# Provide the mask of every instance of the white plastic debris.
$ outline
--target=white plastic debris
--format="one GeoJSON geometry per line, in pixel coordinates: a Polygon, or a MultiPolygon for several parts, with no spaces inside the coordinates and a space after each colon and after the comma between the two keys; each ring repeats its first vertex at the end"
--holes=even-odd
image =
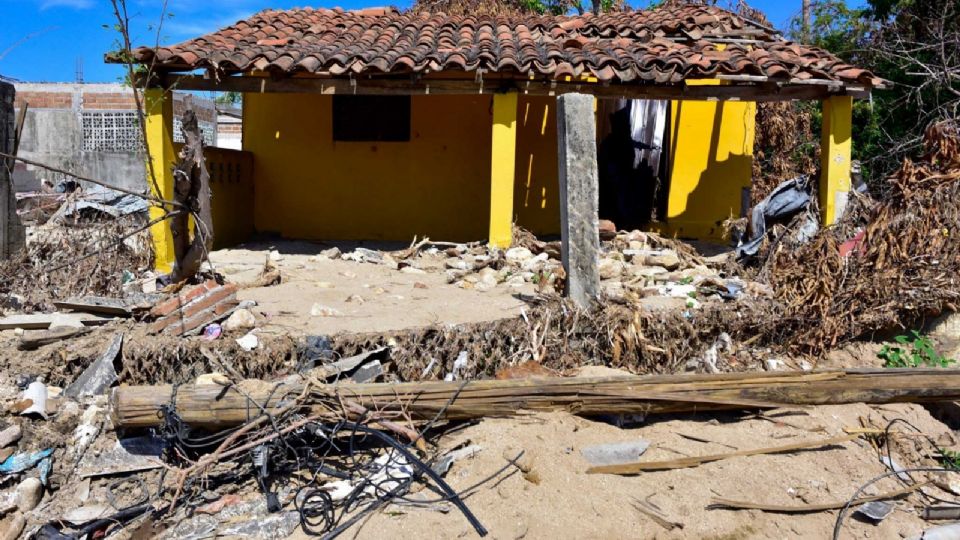
{"type": "MultiPolygon", "coordinates": [[[[392,491],[413,474],[413,469],[404,456],[393,450],[374,459],[373,466],[377,471],[358,482],[363,486],[362,493],[368,496],[373,496],[392,491]]],[[[334,502],[344,500],[359,487],[348,480],[340,480],[326,484],[325,488],[334,502]]]]}
{"type": "Polygon", "coordinates": [[[259,340],[255,333],[248,333],[240,338],[236,339],[236,343],[245,351],[251,351],[255,349],[259,346],[259,340]]]}
{"type": "Polygon", "coordinates": [[[456,380],[459,378],[461,372],[467,368],[468,364],[468,353],[465,351],[461,351],[455,361],[453,367],[452,371],[445,376],[444,380],[448,382],[456,380]]]}
{"type": "Polygon", "coordinates": [[[45,383],[38,381],[33,381],[28,387],[23,394],[23,399],[32,401],[31,405],[20,413],[26,415],[36,414],[45,419],[47,418],[47,389],[45,383]]]}

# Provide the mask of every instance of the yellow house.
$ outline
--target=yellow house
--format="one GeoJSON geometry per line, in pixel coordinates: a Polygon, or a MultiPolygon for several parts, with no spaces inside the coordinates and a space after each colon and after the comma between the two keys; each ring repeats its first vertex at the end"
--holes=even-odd
{"type": "MultiPolygon", "coordinates": [[[[219,244],[238,242],[258,231],[294,238],[329,240],[409,240],[416,235],[441,240],[489,240],[493,245],[509,246],[513,222],[542,235],[560,233],[555,96],[568,92],[593,94],[597,104],[601,210],[623,223],[645,223],[684,237],[719,238],[719,224],[728,217],[745,215],[749,198],[756,101],[803,99],[822,100],[825,105],[821,206],[828,223],[849,187],[851,102],[882,83],[868,72],[845,64],[825,51],[785,41],[775,31],[716,7],[690,5],[574,17],[560,16],[477,17],[401,13],[387,7],[352,11],[322,9],[268,10],[216,32],[174,46],[136,49],[133,58],[153,71],[147,92],[148,136],[161,197],[171,198],[173,159],[171,89],[243,92],[243,151],[210,149],[207,156],[212,175],[215,234],[219,244]]],[[[173,258],[169,228],[160,223],[153,228],[158,270],[169,270],[173,258]]]]}

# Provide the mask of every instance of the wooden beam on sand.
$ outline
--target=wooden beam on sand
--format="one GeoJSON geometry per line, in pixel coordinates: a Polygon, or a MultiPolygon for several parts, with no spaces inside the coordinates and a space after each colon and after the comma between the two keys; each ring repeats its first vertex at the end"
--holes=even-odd
{"type": "MultiPolygon", "coordinates": [[[[390,384],[346,384],[314,386],[304,406],[318,413],[344,403],[356,404],[371,410],[387,412],[403,411],[415,420],[430,420],[439,414],[444,419],[468,419],[493,416],[506,417],[533,411],[568,411],[579,415],[676,413],[715,410],[745,410],[786,406],[859,403],[928,402],[960,399],[960,370],[936,369],[887,369],[778,373],[738,373],[703,375],[584,378],[545,378],[456,382],[427,381],[390,384]]],[[[240,387],[212,385],[180,385],[175,389],[170,385],[142,386],[122,386],[114,390],[111,399],[115,425],[119,428],[142,428],[160,425],[159,409],[174,402],[177,414],[189,425],[218,429],[239,425],[258,415],[261,407],[272,412],[292,403],[303,392],[305,383],[296,376],[283,383],[244,381],[240,387]]]]}

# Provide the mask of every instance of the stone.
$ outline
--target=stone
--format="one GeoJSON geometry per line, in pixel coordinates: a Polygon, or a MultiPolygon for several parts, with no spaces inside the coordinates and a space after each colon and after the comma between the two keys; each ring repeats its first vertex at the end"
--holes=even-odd
{"type": "Polygon", "coordinates": [[[624,270],[624,264],[620,261],[608,258],[600,259],[600,262],[598,268],[600,279],[604,280],[613,279],[621,276],[624,270]]]}
{"type": "Polygon", "coordinates": [[[630,243],[636,242],[641,244],[646,245],[648,238],[647,234],[641,231],[637,230],[633,230],[625,234],[625,239],[630,243]]]}
{"type": "Polygon", "coordinates": [[[631,266],[628,271],[629,275],[636,277],[641,277],[646,278],[669,273],[665,268],[658,266],[631,266]]]}
{"type": "Polygon", "coordinates": [[[43,486],[40,479],[31,477],[24,480],[17,486],[18,504],[18,510],[21,512],[28,512],[36,508],[39,504],[43,496],[43,486]]]}
{"type": "Polygon", "coordinates": [[[225,331],[246,330],[255,328],[256,324],[256,319],[252,312],[245,308],[237,309],[233,314],[232,314],[222,323],[222,327],[225,331]]]}
{"type": "Polygon", "coordinates": [[[328,249],[327,249],[320,252],[320,255],[325,257],[329,259],[339,259],[342,253],[339,247],[333,247],[328,249]]]}
{"type": "Polygon", "coordinates": [[[537,272],[542,271],[549,258],[548,254],[544,252],[539,254],[536,256],[523,262],[521,265],[522,270],[537,272]]]}
{"type": "Polygon", "coordinates": [[[521,287],[526,283],[522,275],[514,275],[510,277],[504,282],[510,287],[517,288],[521,287]]]}
{"type": "Polygon", "coordinates": [[[483,269],[477,274],[480,276],[480,283],[491,286],[496,286],[499,282],[498,276],[498,272],[491,268],[487,267],[483,269]]]}
{"type": "Polygon", "coordinates": [[[765,369],[768,371],[779,371],[784,370],[786,366],[784,361],[779,359],[765,359],[764,362],[765,369]]]}
{"type": "Polygon", "coordinates": [[[508,263],[520,264],[534,257],[529,249],[522,247],[516,247],[506,250],[505,257],[508,263]]]}
{"type": "Polygon", "coordinates": [[[628,242],[628,248],[632,250],[642,250],[647,249],[647,245],[644,242],[632,240],[628,242]]]}
{"type": "Polygon", "coordinates": [[[455,284],[460,288],[470,290],[474,289],[475,287],[474,283],[464,280],[459,281],[455,284]]]}
{"type": "Polygon", "coordinates": [[[0,432],[0,447],[6,447],[18,441],[22,435],[22,430],[20,426],[16,424],[14,424],[1,431],[0,432]]]}
{"type": "MultiPolygon", "coordinates": [[[[598,300],[600,289],[600,278],[598,264],[600,249],[598,232],[602,228],[598,216],[599,191],[594,97],[586,94],[568,93],[557,97],[558,169],[560,196],[561,226],[561,249],[564,268],[567,278],[567,293],[574,303],[582,308],[589,308],[598,300]]],[[[616,226],[612,223],[605,223],[603,229],[616,231],[616,226]]]]}
{"type": "Polygon", "coordinates": [[[604,219],[598,221],[598,232],[600,240],[611,240],[616,237],[617,229],[616,224],[612,221],[604,219]]]}
{"type": "Polygon", "coordinates": [[[400,273],[413,274],[425,274],[428,273],[424,270],[416,267],[410,266],[405,266],[400,269],[400,273]]]}
{"type": "Polygon", "coordinates": [[[326,281],[320,281],[315,284],[317,287],[326,289],[330,288],[334,288],[334,284],[330,282],[326,281]]]}
{"type": "Polygon", "coordinates": [[[310,313],[311,316],[320,317],[336,317],[342,315],[341,312],[331,307],[322,305],[316,302],[311,308],[310,313]]]}
{"type": "Polygon", "coordinates": [[[464,260],[459,258],[452,258],[446,260],[445,265],[446,267],[455,270],[467,270],[473,267],[471,264],[464,260]]]}
{"type": "Polygon", "coordinates": [[[960,339],[960,314],[952,312],[945,312],[929,323],[927,330],[928,334],[933,337],[941,338],[960,339]]]}
{"type": "Polygon", "coordinates": [[[347,297],[346,302],[351,303],[364,304],[365,300],[362,296],[355,294],[347,297]]]}
{"type": "Polygon", "coordinates": [[[648,266],[659,266],[671,271],[676,270],[680,265],[680,260],[676,253],[670,250],[665,250],[659,254],[647,255],[643,263],[648,266]]]}
{"type": "Polygon", "coordinates": [[[282,256],[277,250],[271,250],[269,253],[269,260],[275,262],[281,261],[283,257],[282,256]]]}
{"type": "Polygon", "coordinates": [[[639,304],[642,310],[650,312],[681,311],[687,308],[687,304],[686,299],[682,298],[659,296],[650,296],[639,299],[639,304]]]}

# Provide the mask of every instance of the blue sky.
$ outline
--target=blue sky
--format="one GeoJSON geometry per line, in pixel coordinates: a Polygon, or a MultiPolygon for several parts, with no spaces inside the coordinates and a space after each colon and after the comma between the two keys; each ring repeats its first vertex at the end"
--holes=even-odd
{"type": "MultiPolygon", "coordinates": [[[[84,78],[86,82],[114,82],[121,78],[121,67],[105,65],[102,58],[106,51],[116,49],[117,33],[103,27],[115,23],[109,0],[0,0],[0,74],[23,81],[68,82],[75,80],[78,59],[82,61],[84,78]]],[[[233,23],[263,8],[287,8],[307,5],[332,7],[338,5],[346,9],[391,4],[382,0],[332,0],[326,1],[292,0],[168,0],[168,11],[174,15],[163,23],[161,43],[175,43],[233,23]]],[[[156,39],[156,30],[150,30],[158,21],[163,0],[127,0],[134,32],[133,39],[135,45],[152,45],[156,39]]],[[[770,19],[781,29],[798,11],[802,0],[753,0],[751,4],[767,12],[770,19]]],[[[396,4],[402,8],[410,5],[411,0],[396,4]]],[[[641,0],[633,0],[633,4],[646,4],[641,0]]]]}

